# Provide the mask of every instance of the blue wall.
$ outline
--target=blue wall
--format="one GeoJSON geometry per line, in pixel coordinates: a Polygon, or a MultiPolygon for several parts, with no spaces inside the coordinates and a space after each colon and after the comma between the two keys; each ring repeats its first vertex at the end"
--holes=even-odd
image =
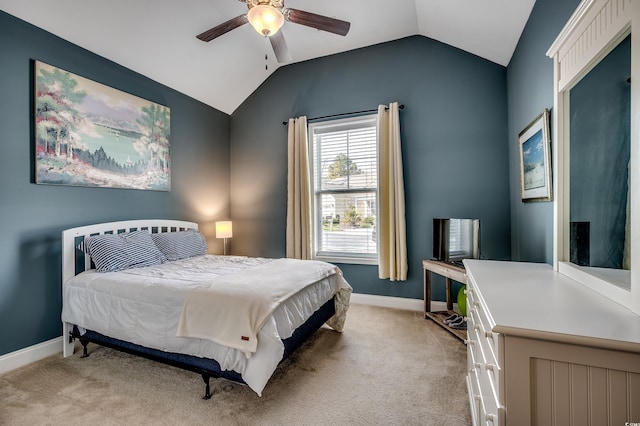
{"type": "MultiPolygon", "coordinates": [[[[580,0],[538,0],[508,69],[440,43],[418,36],[279,68],[233,115],[229,116],[10,16],[0,11],[0,140],[3,150],[0,159],[0,233],[0,320],[3,324],[0,342],[0,355],[60,336],[60,231],[67,227],[103,221],[156,217],[194,220],[206,226],[215,220],[231,217],[234,221],[233,252],[272,257],[284,256],[286,197],[286,128],[281,121],[303,114],[310,117],[368,109],[397,100],[408,107],[401,113],[408,231],[409,281],[404,284],[378,280],[376,266],[340,265],[357,292],[422,299],[422,259],[431,257],[431,221],[433,217],[473,216],[482,219],[482,251],[485,258],[552,262],[552,203],[525,203],[520,202],[517,134],[544,108],[552,108],[552,61],[544,54],[580,0]],[[34,58],[171,108],[172,192],[161,192],[34,185],[32,181],[31,62],[34,58]]],[[[221,252],[220,241],[209,240],[213,252],[221,252]]],[[[442,300],[443,290],[435,295],[442,300]]]]}
{"type": "MultiPolygon", "coordinates": [[[[229,116],[179,93],[0,11],[0,139],[2,150],[0,157],[0,286],[0,355],[61,336],[61,232],[64,228],[106,221],[147,218],[171,218],[196,221],[205,225],[217,219],[229,217],[229,116]],[[39,60],[118,89],[169,107],[171,111],[172,192],[164,192],[37,185],[33,183],[32,60],[39,60]]],[[[213,250],[221,252],[218,241],[210,240],[213,250]]]]}
{"type": "MultiPolygon", "coordinates": [[[[304,115],[311,117],[371,109],[395,101],[407,106],[400,114],[405,180],[409,274],[407,282],[401,283],[378,279],[377,266],[342,264],[341,268],[356,292],[423,299],[423,277],[421,261],[432,257],[432,218],[437,217],[476,217],[481,219],[482,256],[492,259],[508,259],[510,254],[508,150],[507,145],[506,68],[423,36],[416,36],[283,67],[279,69],[231,115],[231,211],[234,222],[233,253],[275,257],[285,255],[287,148],[287,128],[281,124],[290,117],[304,115]]],[[[436,291],[436,298],[445,299],[441,284],[436,291]]]]}
{"type": "Polygon", "coordinates": [[[545,54],[579,3],[579,0],[537,0],[507,70],[508,120],[509,173],[511,208],[511,248],[513,260],[552,263],[553,259],[553,202],[524,203],[521,201],[518,135],[526,126],[546,108],[551,111],[553,107],[553,60],[545,54]]]}

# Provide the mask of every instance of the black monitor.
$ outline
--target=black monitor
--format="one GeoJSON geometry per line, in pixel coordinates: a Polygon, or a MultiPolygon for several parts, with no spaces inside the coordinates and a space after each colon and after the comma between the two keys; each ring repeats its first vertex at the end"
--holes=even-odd
{"type": "Polygon", "coordinates": [[[438,260],[449,262],[459,262],[463,259],[479,259],[480,255],[480,219],[437,218],[433,218],[433,257],[438,260]]]}

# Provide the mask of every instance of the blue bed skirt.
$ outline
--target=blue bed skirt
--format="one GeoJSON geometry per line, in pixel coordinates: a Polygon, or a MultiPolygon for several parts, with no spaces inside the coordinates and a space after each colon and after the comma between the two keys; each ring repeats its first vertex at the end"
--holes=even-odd
{"type": "MultiPolygon", "coordinates": [[[[215,360],[188,355],[160,351],[109,337],[93,331],[87,330],[85,334],[81,336],[78,330],[75,326],[72,333],[73,337],[79,338],[86,349],[86,344],[90,342],[140,356],[201,374],[208,385],[208,377],[223,378],[242,383],[244,382],[240,374],[236,371],[222,370],[219,363],[215,360]]],[[[285,347],[283,361],[303,343],[331,317],[335,314],[335,303],[333,297],[323,305],[304,323],[294,331],[293,335],[283,341],[285,347]]]]}

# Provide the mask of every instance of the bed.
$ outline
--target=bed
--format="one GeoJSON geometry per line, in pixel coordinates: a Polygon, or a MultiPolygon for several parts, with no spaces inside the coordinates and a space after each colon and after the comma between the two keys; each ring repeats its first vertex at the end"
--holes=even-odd
{"type": "Polygon", "coordinates": [[[200,373],[205,383],[205,399],[211,398],[209,378],[224,378],[247,384],[259,397],[278,364],[325,323],[337,331],[342,331],[348,307],[351,289],[338,268],[325,262],[212,255],[206,253],[206,243],[196,223],[171,220],[137,220],[83,226],[63,231],[62,310],[64,358],[74,354],[77,338],[83,346],[83,356],[88,356],[87,345],[92,342],[200,373]]]}

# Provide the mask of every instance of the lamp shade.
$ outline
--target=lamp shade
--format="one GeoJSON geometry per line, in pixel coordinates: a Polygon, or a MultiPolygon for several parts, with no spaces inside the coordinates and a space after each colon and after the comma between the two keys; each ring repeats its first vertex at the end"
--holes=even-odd
{"type": "Polygon", "coordinates": [[[232,233],[232,222],[230,221],[218,221],[220,222],[216,222],[216,238],[230,238],[233,236],[232,233]]]}
{"type": "Polygon", "coordinates": [[[278,32],[284,23],[284,18],[280,10],[270,5],[255,5],[248,12],[247,17],[254,29],[260,34],[266,36],[271,36],[278,32]]]}

